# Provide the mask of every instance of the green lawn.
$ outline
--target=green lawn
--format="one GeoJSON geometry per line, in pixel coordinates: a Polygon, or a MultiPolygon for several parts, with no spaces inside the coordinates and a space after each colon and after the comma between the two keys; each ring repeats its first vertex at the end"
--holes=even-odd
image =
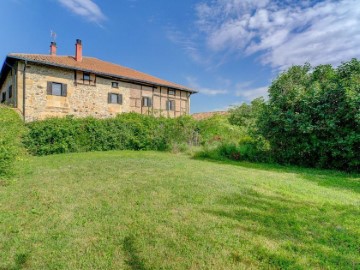
{"type": "Polygon", "coordinates": [[[184,155],[150,152],[99,152],[38,157],[32,157],[17,163],[19,173],[13,180],[0,180],[0,269],[246,269],[250,268],[331,269],[360,269],[360,177],[335,172],[243,163],[223,163],[191,159],[184,155]]]}

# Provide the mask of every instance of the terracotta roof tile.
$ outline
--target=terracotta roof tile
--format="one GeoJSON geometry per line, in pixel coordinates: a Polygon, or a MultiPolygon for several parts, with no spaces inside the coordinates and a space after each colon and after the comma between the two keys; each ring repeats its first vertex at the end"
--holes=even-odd
{"type": "Polygon", "coordinates": [[[196,92],[196,91],[187,87],[174,83],[152,76],[142,72],[137,71],[133,69],[122,66],[90,57],[83,57],[82,61],[76,61],[74,57],[70,56],[55,56],[51,55],[29,54],[22,54],[14,53],[8,55],[9,58],[13,58],[18,59],[32,61],[38,63],[66,68],[74,69],[93,72],[93,73],[126,79],[134,80],[135,81],[153,84],[161,86],[165,86],[188,91],[191,92],[196,92]]]}

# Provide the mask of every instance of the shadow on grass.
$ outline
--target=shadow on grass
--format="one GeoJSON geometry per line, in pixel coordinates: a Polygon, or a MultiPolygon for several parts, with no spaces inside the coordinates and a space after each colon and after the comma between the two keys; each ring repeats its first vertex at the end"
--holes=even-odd
{"type": "Polygon", "coordinates": [[[254,163],[242,161],[221,160],[217,160],[206,158],[195,157],[194,160],[199,160],[211,162],[219,164],[223,164],[237,166],[250,169],[254,169],[274,172],[283,173],[288,173],[295,174],[302,178],[302,179],[314,182],[321,186],[328,187],[333,187],[360,193],[360,174],[354,173],[348,173],[334,170],[330,170],[310,168],[299,167],[293,166],[285,166],[276,164],[258,163],[254,163]]]}
{"type": "Polygon", "coordinates": [[[29,254],[25,253],[17,253],[14,259],[14,266],[10,267],[6,267],[4,268],[0,267],[0,270],[20,270],[24,268],[26,268],[28,259],[29,259],[29,254]]]}
{"type": "Polygon", "coordinates": [[[128,258],[125,262],[131,269],[138,270],[145,270],[148,268],[146,268],[144,263],[141,259],[138,254],[139,253],[135,246],[135,237],[132,235],[128,235],[130,236],[125,237],[123,243],[123,248],[128,258]]]}
{"type": "Polygon", "coordinates": [[[261,236],[276,244],[274,248],[267,247],[256,242],[250,243],[253,247],[253,256],[266,265],[278,268],[301,268],[305,267],[343,269],[358,269],[360,265],[359,251],[360,243],[360,235],[357,229],[360,225],[360,209],[349,206],[320,205],[304,202],[300,202],[280,196],[269,196],[249,189],[241,193],[220,198],[217,204],[221,206],[219,210],[205,210],[206,213],[223,218],[237,221],[240,229],[246,231],[255,238],[261,236]]]}

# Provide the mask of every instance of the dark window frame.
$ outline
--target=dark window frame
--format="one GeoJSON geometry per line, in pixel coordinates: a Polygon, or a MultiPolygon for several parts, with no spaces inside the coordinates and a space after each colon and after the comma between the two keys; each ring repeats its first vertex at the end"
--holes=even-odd
{"type": "Polygon", "coordinates": [[[6,101],[6,92],[5,91],[1,93],[1,103],[5,103],[6,101]]]}
{"type": "Polygon", "coordinates": [[[169,89],[168,91],[168,95],[172,95],[175,96],[176,94],[176,90],[174,89],[169,89]]]}
{"type": "Polygon", "coordinates": [[[119,83],[117,82],[112,82],[111,84],[112,88],[119,88],[119,83]]]}
{"type": "Polygon", "coordinates": [[[142,107],[148,107],[146,108],[152,107],[152,98],[150,97],[144,97],[146,96],[142,97],[142,107]]]}
{"type": "Polygon", "coordinates": [[[108,104],[117,104],[122,105],[123,101],[123,97],[122,94],[118,93],[114,93],[110,92],[109,94],[108,92],[108,104]],[[117,102],[113,102],[112,96],[113,98],[113,96],[117,96],[116,97],[117,102]]]}
{"type": "Polygon", "coordinates": [[[67,95],[67,84],[63,84],[63,83],[49,81],[48,83],[47,90],[47,95],[57,96],[62,97],[66,97],[67,95]],[[60,95],[54,93],[53,88],[54,85],[59,85],[61,86],[60,95]]]}
{"type": "Polygon", "coordinates": [[[169,111],[175,111],[175,100],[167,100],[166,103],[166,110],[169,111]]]}
{"type": "Polygon", "coordinates": [[[89,81],[90,83],[91,79],[91,74],[88,72],[83,72],[83,81],[86,82],[84,81],[89,81]],[[85,78],[85,76],[88,76],[88,79],[85,78]]]}
{"type": "Polygon", "coordinates": [[[8,97],[10,100],[13,96],[13,88],[11,84],[8,88],[8,97]]]}

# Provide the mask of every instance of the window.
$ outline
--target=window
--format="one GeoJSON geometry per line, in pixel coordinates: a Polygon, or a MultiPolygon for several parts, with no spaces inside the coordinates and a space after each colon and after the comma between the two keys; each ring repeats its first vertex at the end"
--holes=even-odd
{"type": "Polygon", "coordinates": [[[12,86],[11,84],[8,89],[8,95],[9,99],[11,99],[13,95],[12,86]]]}
{"type": "Polygon", "coordinates": [[[109,93],[108,98],[108,103],[115,104],[122,104],[122,95],[120,94],[113,93],[109,93]]]}
{"type": "Polygon", "coordinates": [[[4,103],[6,100],[6,92],[3,92],[2,94],[1,103],[4,103]]]}
{"type": "Polygon", "coordinates": [[[83,80],[86,81],[90,81],[90,73],[88,73],[84,72],[83,75],[83,80]]]}
{"type": "Polygon", "coordinates": [[[112,88],[118,88],[119,87],[118,82],[112,82],[112,88]]]}
{"type": "Polygon", "coordinates": [[[152,101],[150,97],[143,97],[142,102],[143,107],[151,107],[152,105],[152,101]]]}
{"type": "Polygon", "coordinates": [[[52,83],[52,95],[61,96],[62,96],[62,84],[58,83],[52,83]]]}
{"type": "Polygon", "coordinates": [[[166,103],[166,107],[167,111],[174,111],[175,109],[175,101],[173,100],[168,100],[166,103]]]}
{"type": "Polygon", "coordinates": [[[77,86],[78,84],[82,85],[81,84],[92,86],[96,86],[96,76],[94,73],[79,71],[74,71],[74,76],[75,86],[77,86]]]}
{"type": "Polygon", "coordinates": [[[175,90],[171,89],[169,89],[168,94],[171,95],[175,95],[175,90]]]}
{"type": "Polygon", "coordinates": [[[65,84],[54,82],[48,82],[47,93],[48,95],[63,96],[67,96],[67,85],[65,84]]]}

